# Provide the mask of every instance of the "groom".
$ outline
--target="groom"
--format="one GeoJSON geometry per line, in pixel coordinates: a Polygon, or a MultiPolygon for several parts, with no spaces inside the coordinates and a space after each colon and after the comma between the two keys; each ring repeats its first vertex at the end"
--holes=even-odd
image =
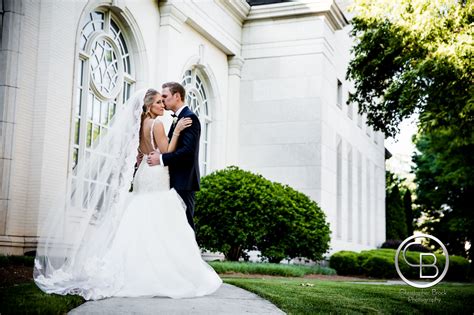
{"type": "Polygon", "coordinates": [[[168,134],[168,138],[171,139],[176,125],[176,121],[184,117],[188,117],[192,119],[192,125],[181,131],[176,150],[171,153],[158,154],[158,152],[154,152],[149,155],[147,162],[150,166],[157,165],[168,166],[170,175],[170,187],[175,189],[183,200],[186,206],[186,214],[188,222],[193,229],[195,229],[193,220],[195,200],[195,191],[198,191],[200,187],[200,178],[198,156],[199,158],[199,146],[201,127],[198,117],[184,104],[185,96],[185,89],[181,84],[174,82],[169,82],[162,85],[162,99],[166,109],[175,112],[171,115],[175,118],[168,134]]]}

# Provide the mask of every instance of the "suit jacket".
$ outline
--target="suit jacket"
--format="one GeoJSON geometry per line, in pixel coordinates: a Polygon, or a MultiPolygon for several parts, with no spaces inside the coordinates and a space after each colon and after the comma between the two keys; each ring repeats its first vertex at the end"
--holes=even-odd
{"type": "MultiPolygon", "coordinates": [[[[201,126],[198,117],[187,106],[179,113],[178,120],[184,117],[188,117],[192,119],[192,125],[181,132],[178,141],[176,149],[174,152],[162,154],[162,159],[164,166],[169,166],[170,180],[170,187],[177,190],[194,191],[198,191],[200,188],[199,153],[199,147],[201,130],[201,126]]],[[[170,129],[168,136],[170,140],[175,128],[174,124],[170,129]]]]}

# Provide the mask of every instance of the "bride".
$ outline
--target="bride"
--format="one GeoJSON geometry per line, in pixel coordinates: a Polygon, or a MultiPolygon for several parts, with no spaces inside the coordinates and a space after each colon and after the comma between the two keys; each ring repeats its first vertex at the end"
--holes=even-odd
{"type": "Polygon", "coordinates": [[[67,186],[67,190],[43,218],[39,231],[39,238],[34,271],[34,280],[40,289],[47,293],[82,295],[87,301],[110,297],[165,296],[175,298],[194,297],[210,294],[218,289],[222,281],[212,268],[202,260],[193,230],[187,222],[184,203],[174,189],[170,189],[168,168],[140,162],[133,181],[133,193],[127,192],[134,173],[133,166],[137,149],[145,156],[154,151],[165,153],[174,151],[180,132],[191,125],[190,119],[180,119],[168,146],[163,124],[157,117],[163,115],[164,109],[160,93],[150,88],[144,95],[143,91],[137,92],[115,116],[114,120],[106,134],[102,135],[92,154],[76,167],[67,186]]]}

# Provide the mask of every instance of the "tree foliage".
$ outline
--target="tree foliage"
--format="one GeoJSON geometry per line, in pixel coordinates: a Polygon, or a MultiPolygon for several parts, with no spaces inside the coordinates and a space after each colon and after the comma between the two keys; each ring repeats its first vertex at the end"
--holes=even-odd
{"type": "MultiPolygon", "coordinates": [[[[466,146],[458,147],[457,150],[449,149],[447,142],[451,140],[442,133],[433,132],[419,135],[416,141],[416,146],[419,152],[413,158],[416,165],[415,171],[417,187],[416,191],[418,207],[424,218],[419,227],[424,231],[438,236],[446,246],[450,253],[474,259],[472,249],[466,251],[465,242],[474,242],[474,218],[473,214],[474,178],[474,148],[466,146]]],[[[432,241],[434,246],[438,245],[432,241]]]]}
{"type": "Polygon", "coordinates": [[[398,123],[418,111],[422,129],[453,128],[461,142],[466,141],[472,143],[473,138],[474,108],[474,90],[473,86],[474,58],[473,1],[442,0],[438,1],[414,0],[357,0],[355,4],[356,16],[352,21],[353,28],[351,34],[357,40],[353,50],[354,57],[349,64],[347,77],[355,83],[355,91],[350,94],[348,102],[358,103],[360,113],[367,114],[368,123],[378,130],[382,130],[388,136],[393,136],[398,130],[398,123]]]}
{"type": "Polygon", "coordinates": [[[386,173],[386,237],[387,240],[404,240],[408,235],[407,231],[406,216],[404,207],[402,201],[401,185],[402,180],[392,173],[388,171],[386,173]]]}
{"type": "Polygon", "coordinates": [[[412,194],[411,190],[407,187],[403,195],[403,204],[406,220],[407,232],[407,236],[409,236],[413,235],[414,231],[415,222],[414,221],[414,213],[412,203],[412,194]]]}
{"type": "Polygon", "coordinates": [[[201,179],[201,189],[196,196],[196,208],[195,212],[197,241],[201,247],[213,251],[223,252],[228,260],[238,260],[245,250],[260,250],[263,257],[267,258],[271,262],[278,262],[285,258],[304,257],[315,260],[322,259],[322,255],[329,249],[330,235],[329,225],[326,221],[326,216],[315,202],[305,195],[288,186],[272,182],[260,176],[233,166],[210,174],[201,179]]]}
{"type": "Polygon", "coordinates": [[[449,252],[465,256],[473,254],[464,250],[466,241],[472,244],[474,227],[471,201],[473,192],[474,168],[474,62],[474,2],[470,0],[461,1],[453,0],[428,1],[424,0],[355,0],[356,17],[352,21],[353,28],[351,33],[356,42],[353,51],[354,56],[349,66],[347,77],[354,82],[355,88],[348,101],[358,104],[360,113],[367,113],[367,122],[377,130],[381,130],[388,136],[392,136],[397,132],[399,122],[416,112],[419,116],[419,133],[416,139],[418,152],[414,158],[415,165],[417,205],[424,223],[419,228],[436,235],[447,244],[449,252]]]}

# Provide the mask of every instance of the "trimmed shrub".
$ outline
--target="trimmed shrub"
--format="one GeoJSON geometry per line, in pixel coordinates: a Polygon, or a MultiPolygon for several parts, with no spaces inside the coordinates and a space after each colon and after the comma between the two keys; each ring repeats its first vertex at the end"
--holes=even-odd
{"type": "Polygon", "coordinates": [[[299,192],[288,186],[277,183],[273,183],[274,193],[274,207],[270,214],[275,217],[266,223],[266,232],[261,238],[257,239],[256,247],[260,250],[263,256],[268,258],[269,262],[277,263],[286,258],[304,257],[314,260],[321,260],[324,253],[329,249],[330,235],[329,225],[326,221],[326,217],[317,204],[304,194],[299,192]]]}
{"type": "Polygon", "coordinates": [[[366,259],[362,260],[361,268],[366,276],[378,278],[394,278],[396,273],[394,265],[394,259],[383,255],[375,255],[369,254],[366,259]]]}
{"type": "Polygon", "coordinates": [[[356,252],[348,251],[340,251],[333,254],[330,258],[330,267],[336,270],[339,275],[357,275],[362,274],[359,265],[358,259],[358,255],[356,252]]]}
{"type": "MultiPolygon", "coordinates": [[[[336,269],[337,273],[341,275],[354,275],[361,274],[369,277],[382,278],[400,278],[394,265],[396,250],[392,249],[377,249],[373,250],[363,251],[359,253],[353,252],[341,251],[336,253],[331,256],[330,260],[332,268],[336,269]],[[358,268],[358,272],[354,271],[358,268]]],[[[449,256],[450,262],[448,271],[445,279],[453,281],[465,281],[469,280],[470,265],[467,259],[459,256],[449,256]]],[[[400,252],[399,261],[399,266],[402,273],[405,277],[415,279],[419,278],[419,269],[408,265],[400,252]]],[[[406,251],[406,259],[409,263],[418,265],[421,252],[406,251]]],[[[436,265],[440,274],[444,268],[446,260],[444,255],[436,254],[436,265]]],[[[423,267],[422,271],[424,275],[432,275],[436,272],[433,267],[423,267]]],[[[423,256],[423,263],[428,264],[433,263],[434,259],[431,255],[423,256]]]]}
{"type": "Polygon", "coordinates": [[[470,267],[469,261],[466,258],[459,256],[452,255],[454,256],[449,256],[449,265],[447,275],[446,274],[447,279],[454,281],[469,281],[470,267]]]}
{"type": "Polygon", "coordinates": [[[394,260],[395,252],[391,249],[384,249],[380,250],[373,250],[363,251],[358,254],[358,263],[361,270],[361,274],[369,277],[386,278],[392,278],[396,276],[396,272],[394,264],[394,260]]]}
{"type": "Polygon", "coordinates": [[[325,252],[329,249],[330,231],[325,215],[316,203],[303,194],[287,186],[269,181],[262,176],[232,166],[223,170],[214,172],[202,178],[201,183],[201,189],[196,195],[196,206],[195,215],[197,239],[200,246],[205,249],[222,252],[228,260],[237,261],[242,255],[244,250],[260,250],[263,256],[271,262],[278,262],[285,258],[305,257],[314,260],[320,260],[325,252]]]}

